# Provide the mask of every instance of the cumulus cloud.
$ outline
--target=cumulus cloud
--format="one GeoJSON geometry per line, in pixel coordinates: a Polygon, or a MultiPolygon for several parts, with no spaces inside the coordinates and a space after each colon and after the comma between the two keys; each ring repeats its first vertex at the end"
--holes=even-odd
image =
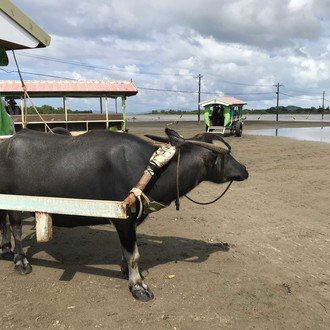
{"type": "MultiPolygon", "coordinates": [[[[101,0],[97,1],[79,0],[32,0],[24,2],[12,1],[52,36],[51,46],[45,49],[20,52],[19,60],[26,70],[71,78],[96,79],[133,80],[137,86],[141,87],[139,95],[128,101],[134,103],[132,110],[142,112],[157,108],[197,108],[197,102],[198,74],[202,74],[202,95],[205,99],[216,93],[230,94],[248,101],[250,108],[262,108],[275,102],[274,84],[280,82],[284,87],[293,89],[297,86],[305,92],[300,95],[296,94],[292,100],[299,106],[317,106],[315,99],[308,101],[306,94],[330,89],[330,8],[328,0],[213,0],[195,1],[181,0],[157,1],[143,0],[137,1],[101,0]],[[188,93],[152,91],[144,88],[151,88],[192,92],[188,93]]],[[[290,99],[283,97],[283,102],[291,103],[290,99]]]]}
{"type": "Polygon", "coordinates": [[[213,36],[217,41],[245,43],[251,45],[266,47],[271,47],[290,44],[293,39],[303,38],[312,40],[318,38],[322,32],[319,18],[324,9],[329,12],[326,1],[300,0],[277,0],[225,0],[221,1],[215,0],[193,1],[187,0],[154,2],[147,0],[134,1],[106,0],[100,0],[96,3],[92,1],[67,0],[48,1],[33,0],[23,5],[33,18],[38,11],[38,21],[43,26],[48,26],[54,34],[65,36],[78,36],[95,38],[105,37],[110,34],[123,39],[145,39],[152,38],[155,32],[165,33],[172,29],[182,27],[205,36],[213,36]]]}

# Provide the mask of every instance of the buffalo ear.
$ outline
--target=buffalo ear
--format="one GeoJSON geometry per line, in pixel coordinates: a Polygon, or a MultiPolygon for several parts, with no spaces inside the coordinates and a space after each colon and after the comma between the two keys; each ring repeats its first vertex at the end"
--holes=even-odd
{"type": "Polygon", "coordinates": [[[169,143],[170,141],[168,137],[161,137],[153,135],[147,134],[145,135],[144,136],[154,141],[165,143],[169,143]]]}
{"type": "Polygon", "coordinates": [[[165,132],[167,136],[168,137],[163,137],[147,134],[145,136],[150,139],[158,142],[167,143],[171,143],[172,146],[179,147],[185,143],[185,139],[175,131],[171,129],[167,128],[165,128],[165,132]]]}
{"type": "Polygon", "coordinates": [[[200,133],[196,135],[191,139],[188,140],[196,140],[203,141],[208,143],[215,144],[221,146],[221,143],[224,149],[228,149],[229,151],[231,150],[231,146],[219,135],[221,134],[209,133],[200,133]]]}
{"type": "Polygon", "coordinates": [[[179,147],[185,143],[185,139],[179,134],[175,131],[169,128],[165,128],[165,132],[167,135],[169,139],[172,146],[179,147]]]}

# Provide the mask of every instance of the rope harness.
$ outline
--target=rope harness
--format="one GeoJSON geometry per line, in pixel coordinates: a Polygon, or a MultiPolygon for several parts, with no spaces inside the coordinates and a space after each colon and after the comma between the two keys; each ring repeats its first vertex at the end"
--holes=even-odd
{"type": "MultiPolygon", "coordinates": [[[[151,199],[142,192],[156,172],[154,171],[162,167],[171,160],[175,153],[177,154],[176,179],[176,196],[175,200],[176,210],[180,210],[180,204],[179,200],[180,196],[180,189],[179,172],[181,160],[181,151],[169,144],[161,147],[157,150],[154,153],[151,157],[147,168],[137,184],[130,191],[123,203],[124,208],[129,208],[133,214],[138,212],[137,216],[138,220],[143,214],[148,214],[159,210],[168,206],[160,203],[151,199]],[[139,205],[139,211],[137,211],[136,201],[139,205]]],[[[233,181],[230,182],[220,196],[209,202],[199,202],[194,200],[185,194],[184,196],[190,201],[199,205],[208,205],[214,203],[224,196],[229,189],[233,181]]],[[[224,155],[220,153],[221,159],[221,171],[220,175],[223,180],[224,178],[224,155]]]]}
{"type": "MultiPolygon", "coordinates": [[[[165,205],[153,200],[147,196],[138,188],[134,188],[129,192],[134,195],[139,203],[139,211],[137,217],[138,220],[142,215],[143,214],[147,215],[147,214],[158,211],[168,206],[169,205],[165,205]]],[[[132,213],[136,213],[137,212],[136,208],[136,204],[135,203],[130,206],[130,208],[132,213]]]]}
{"type": "MultiPolygon", "coordinates": [[[[181,153],[179,148],[178,152],[178,156],[176,174],[176,201],[175,199],[176,210],[180,210],[180,203],[179,199],[180,195],[179,172],[180,163],[181,159],[181,153]]],[[[221,195],[214,199],[214,200],[207,202],[199,202],[193,199],[186,194],[184,196],[190,201],[196,204],[201,205],[208,205],[212,204],[216,202],[224,196],[229,189],[233,181],[230,181],[226,188],[221,194],[221,195]]],[[[221,176],[223,179],[224,173],[224,155],[221,155],[221,176]]]]}
{"type": "MultiPolygon", "coordinates": [[[[43,118],[41,114],[39,112],[36,107],[33,103],[27,91],[27,89],[22,76],[18,63],[16,57],[15,52],[12,50],[13,55],[14,59],[17,69],[22,86],[22,89],[24,93],[24,99],[25,109],[23,109],[23,110],[27,111],[26,106],[26,99],[28,98],[35,111],[49,131],[53,134],[55,134],[54,133],[50,127],[43,118]]],[[[24,113],[23,114],[24,121],[23,124],[25,128],[27,123],[26,118],[26,112],[24,113]]]]}

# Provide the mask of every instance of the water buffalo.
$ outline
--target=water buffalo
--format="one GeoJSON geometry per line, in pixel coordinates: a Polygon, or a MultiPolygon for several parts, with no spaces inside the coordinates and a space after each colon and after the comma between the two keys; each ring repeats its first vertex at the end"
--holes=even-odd
{"type": "MultiPolygon", "coordinates": [[[[124,200],[131,188],[136,184],[148,165],[150,157],[157,148],[154,144],[130,134],[101,131],[92,131],[80,136],[53,135],[25,129],[0,144],[0,193],[7,194],[64,197],[109,200],[124,200]]],[[[247,179],[248,173],[245,167],[233,158],[228,144],[216,134],[206,133],[200,134],[186,141],[174,131],[166,129],[167,137],[150,137],[156,140],[175,144],[177,152],[169,163],[158,170],[144,191],[149,198],[167,206],[177,198],[177,170],[178,156],[180,152],[179,181],[179,195],[183,196],[203,181],[210,181],[218,184],[234,180],[239,181],[247,179]]],[[[136,228],[148,215],[144,214],[138,219],[139,204],[135,211],[129,212],[129,218],[125,220],[110,219],[114,225],[120,238],[123,255],[121,268],[124,275],[128,276],[130,290],[136,299],[146,301],[153,298],[153,293],[144,282],[138,269],[139,255],[136,239],[136,228]]],[[[0,214],[2,233],[2,253],[5,258],[14,258],[15,270],[21,274],[28,274],[32,269],[23,251],[21,241],[22,230],[21,223],[21,212],[9,211],[9,220],[15,243],[13,252],[11,251],[10,238],[6,217],[0,214]]]]}

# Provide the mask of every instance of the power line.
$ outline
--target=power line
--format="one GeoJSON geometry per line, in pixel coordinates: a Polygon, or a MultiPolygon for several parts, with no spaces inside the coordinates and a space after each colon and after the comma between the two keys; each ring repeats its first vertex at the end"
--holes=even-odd
{"type": "MultiPolygon", "coordinates": [[[[21,52],[17,55],[38,59],[60,63],[67,64],[84,67],[86,68],[104,70],[112,72],[117,72],[135,75],[141,75],[164,76],[175,76],[179,77],[182,76],[191,77],[195,77],[197,74],[167,73],[154,72],[142,71],[135,71],[131,72],[124,69],[116,68],[111,68],[103,66],[94,65],[87,63],[76,61],[46,56],[43,56],[32,54],[25,52],[21,52]]],[[[220,81],[229,84],[242,86],[257,87],[269,87],[273,85],[269,84],[255,84],[231,81],[220,78],[219,75],[208,73],[208,75],[215,77],[220,81]]],[[[316,94],[317,92],[308,91],[310,92],[296,90],[292,89],[287,89],[287,90],[300,93],[309,94],[316,94]]],[[[237,95],[253,95],[250,93],[245,93],[247,94],[239,93],[240,94],[235,93],[237,95]]],[[[62,78],[57,76],[53,76],[55,78],[62,78]]],[[[235,94],[228,92],[228,94],[234,95],[235,94]]],[[[53,75],[43,75],[51,77],[53,75]]],[[[43,74],[35,74],[40,76],[43,74]]],[[[32,74],[31,72],[26,74],[32,74]]],[[[71,77],[66,79],[72,79],[71,77]]],[[[208,94],[214,94],[213,92],[208,94]]],[[[257,95],[262,95],[258,93],[257,95]]]]}
{"type": "Polygon", "coordinates": [[[271,84],[252,84],[248,83],[236,82],[231,81],[220,78],[219,79],[219,75],[211,74],[208,73],[208,75],[212,76],[217,77],[217,80],[230,84],[237,85],[239,85],[253,87],[269,87],[274,86],[271,84]]]}
{"type": "MultiPolygon", "coordinates": [[[[251,92],[247,93],[241,92],[237,92],[223,91],[223,94],[228,95],[261,95],[274,94],[274,92],[273,91],[265,92],[251,92]]],[[[220,93],[218,92],[200,92],[203,94],[210,94],[215,95],[220,93]]]]}
{"type": "Polygon", "coordinates": [[[165,89],[157,88],[152,88],[137,86],[137,88],[142,90],[157,91],[168,92],[181,93],[192,94],[196,94],[199,92],[195,91],[178,90],[165,89]]]}
{"type": "Polygon", "coordinates": [[[313,101],[314,100],[322,100],[322,98],[313,98],[301,96],[297,96],[288,94],[281,92],[279,93],[282,95],[283,95],[294,98],[298,99],[309,100],[313,101]]]}
{"type": "MultiPolygon", "coordinates": [[[[33,72],[21,71],[23,73],[29,75],[41,76],[55,78],[70,80],[74,80],[76,81],[77,79],[65,77],[61,76],[53,75],[38,73],[33,72]]],[[[1,70],[5,72],[10,74],[11,73],[16,73],[19,71],[15,70],[8,70],[1,68],[0,69],[1,70]]]]}
{"type": "Polygon", "coordinates": [[[319,90],[318,93],[316,90],[315,92],[309,91],[305,91],[293,89],[287,88],[284,86],[283,86],[286,90],[299,93],[306,94],[319,94],[319,90]]]}
{"type": "MultiPolygon", "coordinates": [[[[159,92],[183,93],[184,94],[198,94],[211,95],[215,95],[219,94],[219,91],[207,92],[209,91],[196,91],[182,90],[178,90],[159,88],[152,88],[140,86],[136,86],[141,90],[145,90],[159,92]]],[[[222,93],[226,95],[239,96],[267,95],[270,95],[274,93],[273,91],[261,92],[242,92],[222,91],[222,93]]],[[[78,79],[67,77],[55,75],[46,74],[34,72],[24,71],[20,71],[23,73],[28,75],[32,75],[46,77],[62,79],[77,81],[78,79]]],[[[279,92],[279,94],[294,98],[313,101],[314,100],[320,101],[322,98],[312,98],[304,96],[298,96],[287,94],[288,93],[279,92]]],[[[0,68],[3,71],[9,74],[13,73],[17,73],[17,70],[0,68]]],[[[327,102],[330,102],[328,99],[323,99],[327,102]]]]}
{"type": "Polygon", "coordinates": [[[136,71],[132,72],[122,69],[112,68],[101,66],[94,65],[86,63],[76,61],[72,61],[56,58],[51,57],[34,55],[26,53],[20,53],[19,55],[33,58],[56,62],[59,63],[68,64],[78,66],[95,69],[99,69],[114,72],[128,73],[139,75],[144,75],[165,76],[188,76],[193,78],[194,74],[185,74],[175,73],[171,74],[155,72],[140,71],[136,72],[136,71]]]}
{"type": "MultiPolygon", "coordinates": [[[[169,89],[155,88],[151,88],[139,86],[137,86],[138,89],[145,90],[154,91],[169,92],[180,93],[193,94],[197,94],[200,92],[198,91],[176,90],[169,89]]],[[[270,92],[255,92],[247,93],[241,92],[243,93],[237,92],[224,92],[225,95],[264,95],[271,94],[275,93],[272,91],[268,91],[270,92]]],[[[202,94],[209,95],[215,95],[219,94],[219,91],[215,92],[205,92],[201,91],[200,93],[202,94]]]]}
{"type": "MultiPolygon", "coordinates": [[[[152,88],[140,86],[136,86],[141,90],[157,91],[164,92],[182,93],[191,94],[195,94],[199,93],[198,91],[177,90],[158,88],[152,88]]],[[[38,73],[25,71],[21,71],[22,73],[30,75],[49,77],[63,79],[77,81],[78,79],[71,78],[62,76],[53,75],[38,73]]],[[[256,92],[246,93],[228,92],[224,92],[224,94],[233,95],[260,95],[273,94],[273,92],[256,92]]],[[[218,92],[202,92],[201,90],[200,94],[211,95],[216,95],[220,93],[218,92]]],[[[0,68],[0,70],[1,70],[7,73],[17,73],[17,70],[11,70],[0,68]]]]}

